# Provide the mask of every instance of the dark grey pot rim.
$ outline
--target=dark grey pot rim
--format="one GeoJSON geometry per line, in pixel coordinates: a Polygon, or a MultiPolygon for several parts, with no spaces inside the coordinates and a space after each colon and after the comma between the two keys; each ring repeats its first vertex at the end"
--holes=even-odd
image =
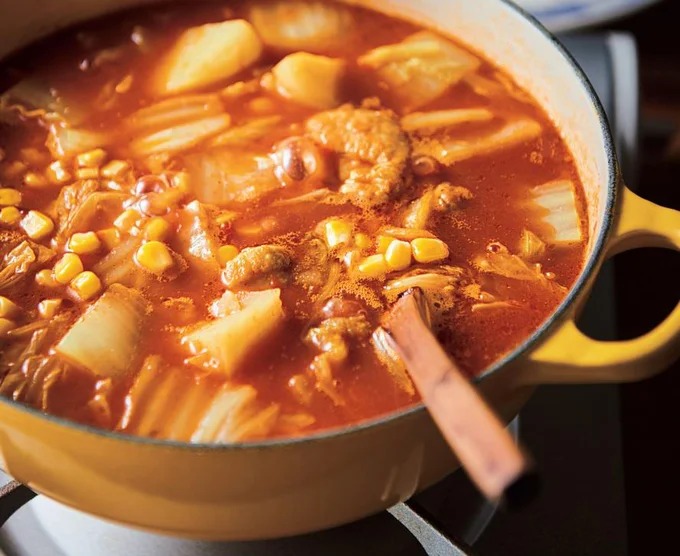
{"type": "MultiPolygon", "coordinates": [[[[558,308],[553,313],[526,341],[499,360],[474,379],[476,384],[497,372],[504,366],[529,351],[561,318],[584,290],[588,282],[600,263],[613,220],[617,197],[619,174],[614,145],[605,111],[591,83],[574,58],[557,39],[537,19],[510,0],[498,0],[522,17],[528,20],[560,53],[584,87],[592,104],[595,108],[606,152],[608,173],[607,194],[602,220],[602,224],[591,253],[580,276],[558,308]]],[[[408,418],[426,411],[425,406],[421,403],[344,427],[338,427],[299,437],[230,444],[193,443],[140,437],[101,429],[48,414],[19,402],[0,396],[0,402],[38,418],[85,433],[102,436],[114,441],[136,444],[141,446],[204,452],[239,451],[275,449],[309,443],[342,438],[365,433],[372,429],[408,418]]]]}

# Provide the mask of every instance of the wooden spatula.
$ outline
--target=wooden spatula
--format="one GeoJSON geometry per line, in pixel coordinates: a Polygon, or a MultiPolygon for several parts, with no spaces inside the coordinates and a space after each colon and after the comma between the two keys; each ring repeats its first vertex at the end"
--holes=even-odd
{"type": "Polygon", "coordinates": [[[528,458],[516,444],[499,419],[447,354],[431,331],[428,303],[421,289],[413,288],[403,294],[383,320],[382,325],[393,348],[403,360],[414,383],[431,415],[471,479],[489,500],[500,500],[505,493],[507,503],[514,506],[525,503],[535,494],[537,482],[528,458]]]}

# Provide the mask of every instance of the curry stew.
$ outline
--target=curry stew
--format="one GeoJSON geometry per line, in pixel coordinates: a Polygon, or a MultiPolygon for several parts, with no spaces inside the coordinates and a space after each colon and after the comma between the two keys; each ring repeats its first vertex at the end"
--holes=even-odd
{"type": "Polygon", "coordinates": [[[298,435],[357,422],[415,404],[419,398],[400,359],[392,351],[378,322],[401,292],[418,285],[426,293],[439,339],[466,372],[473,377],[527,338],[557,307],[581,270],[587,236],[584,199],[575,166],[556,129],[535,102],[508,77],[478,55],[429,30],[367,10],[323,2],[255,1],[237,3],[167,4],[119,14],[60,33],[22,51],[4,64],[0,117],[0,391],[5,396],[65,418],[129,434],[193,442],[225,442],[298,435]]]}

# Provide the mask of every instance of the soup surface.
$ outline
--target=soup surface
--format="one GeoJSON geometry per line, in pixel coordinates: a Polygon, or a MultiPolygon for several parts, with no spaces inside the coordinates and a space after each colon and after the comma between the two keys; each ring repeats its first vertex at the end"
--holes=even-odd
{"type": "Polygon", "coordinates": [[[385,15],[329,2],[253,2],[159,5],[87,23],[33,45],[4,63],[0,114],[0,393],[54,415],[125,433],[194,442],[228,442],[297,435],[353,423],[417,403],[418,396],[399,358],[387,346],[379,320],[403,290],[419,286],[426,293],[438,338],[472,378],[524,340],[558,305],[581,270],[587,231],[581,186],[570,154],[544,112],[509,77],[450,39],[385,15]]]}

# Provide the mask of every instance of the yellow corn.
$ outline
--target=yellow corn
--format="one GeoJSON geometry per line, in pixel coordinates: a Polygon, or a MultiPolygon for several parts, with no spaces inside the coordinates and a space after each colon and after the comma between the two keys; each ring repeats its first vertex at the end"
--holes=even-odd
{"type": "Polygon", "coordinates": [[[47,180],[45,176],[34,172],[27,172],[24,176],[24,184],[29,187],[39,188],[47,186],[47,180]]]}
{"type": "Polygon", "coordinates": [[[327,244],[331,248],[341,244],[351,243],[352,227],[350,223],[342,220],[330,220],[325,223],[325,232],[327,244]]]}
{"type": "Polygon", "coordinates": [[[222,245],[218,250],[217,256],[219,264],[222,265],[236,257],[238,255],[239,251],[237,247],[233,245],[222,245]]]}
{"type": "Polygon", "coordinates": [[[365,258],[358,266],[357,270],[360,275],[367,278],[377,278],[387,273],[389,270],[383,254],[377,254],[365,258]]]}
{"type": "Polygon", "coordinates": [[[377,253],[385,253],[387,250],[391,242],[394,241],[394,238],[384,235],[379,235],[377,239],[377,253]]]}
{"type": "Polygon", "coordinates": [[[95,179],[99,177],[99,169],[95,167],[86,167],[82,168],[78,168],[76,171],[76,177],[81,180],[90,179],[95,179]]]}
{"type": "Polygon", "coordinates": [[[355,245],[361,249],[368,249],[372,246],[372,242],[368,235],[361,233],[357,233],[355,237],[355,245]]]}
{"type": "Polygon", "coordinates": [[[166,245],[158,241],[148,241],[137,250],[136,256],[136,260],[139,265],[153,273],[161,273],[172,267],[174,263],[172,256],[166,245]]]}
{"type": "Polygon", "coordinates": [[[5,337],[9,332],[15,328],[15,323],[8,319],[4,318],[0,318],[0,338],[5,337]]]}
{"type": "Polygon", "coordinates": [[[90,271],[85,271],[79,273],[69,284],[70,289],[82,300],[85,301],[89,300],[100,292],[102,288],[101,282],[98,276],[94,273],[90,271]]]}
{"type": "Polygon", "coordinates": [[[111,179],[118,177],[130,169],[130,165],[128,162],[121,160],[114,160],[109,162],[101,168],[101,175],[105,178],[111,179]]]}
{"type": "Polygon", "coordinates": [[[76,160],[79,167],[84,168],[96,168],[105,162],[107,157],[107,153],[101,148],[97,148],[87,152],[77,155],[76,160]]]}
{"type": "Polygon", "coordinates": [[[133,228],[135,224],[141,217],[140,213],[133,209],[125,209],[116,219],[113,224],[118,229],[123,232],[129,232],[133,228]]]}
{"type": "Polygon", "coordinates": [[[419,238],[412,240],[411,244],[414,258],[421,263],[428,263],[442,260],[447,258],[449,254],[448,246],[442,240],[431,238],[419,238]]]}
{"type": "Polygon", "coordinates": [[[47,170],[47,174],[51,181],[56,184],[63,184],[69,182],[72,178],[72,177],[68,170],[63,165],[62,161],[55,161],[49,165],[47,170]]]}
{"type": "Polygon", "coordinates": [[[190,192],[190,180],[188,172],[179,172],[174,174],[171,180],[174,187],[186,193],[190,192]]]}
{"type": "Polygon", "coordinates": [[[80,258],[77,254],[71,253],[65,253],[60,260],[55,263],[53,274],[56,282],[62,285],[66,285],[74,279],[79,273],[83,272],[84,267],[80,258]]]}
{"type": "Polygon", "coordinates": [[[163,217],[154,217],[149,219],[144,228],[144,233],[143,237],[147,240],[163,241],[167,240],[172,230],[171,226],[163,217]]]}
{"type": "Polygon", "coordinates": [[[20,221],[21,217],[21,212],[16,207],[12,206],[7,206],[0,209],[0,223],[6,225],[11,226],[15,224],[20,221]]]}
{"type": "Polygon", "coordinates": [[[89,254],[93,253],[99,250],[101,246],[101,241],[94,232],[90,231],[91,232],[78,233],[74,233],[69,240],[68,245],[68,249],[73,252],[80,255],[89,254]]]}
{"type": "Polygon", "coordinates": [[[411,264],[412,252],[411,244],[405,241],[394,240],[389,245],[385,253],[385,257],[386,263],[390,270],[404,270],[411,264]]]}
{"type": "Polygon", "coordinates": [[[39,302],[38,307],[38,311],[41,317],[47,319],[53,318],[58,311],[62,303],[62,299],[46,299],[39,302]]]}
{"type": "Polygon", "coordinates": [[[42,239],[50,235],[54,229],[54,225],[51,219],[47,215],[35,210],[30,210],[21,221],[21,226],[30,239],[37,240],[42,239]]]}
{"type": "Polygon", "coordinates": [[[6,297],[0,295],[0,317],[4,318],[13,316],[19,312],[19,307],[6,297]]]}
{"type": "Polygon", "coordinates": [[[54,279],[51,269],[44,269],[37,272],[35,276],[35,280],[38,285],[44,287],[55,287],[59,285],[54,279]]]}
{"type": "Polygon", "coordinates": [[[0,206],[5,206],[16,205],[20,204],[22,200],[22,196],[21,192],[15,189],[9,188],[0,188],[0,206]]]}
{"type": "Polygon", "coordinates": [[[27,167],[23,162],[16,160],[9,164],[5,167],[3,172],[4,176],[8,178],[12,178],[16,177],[26,171],[27,167]]]}
{"type": "Polygon", "coordinates": [[[98,237],[107,250],[110,250],[117,246],[120,241],[120,235],[119,231],[115,228],[108,228],[97,231],[97,235],[98,237]]]}
{"type": "Polygon", "coordinates": [[[342,259],[347,268],[351,269],[355,267],[361,259],[361,251],[358,249],[349,249],[344,255],[342,259]]]}

